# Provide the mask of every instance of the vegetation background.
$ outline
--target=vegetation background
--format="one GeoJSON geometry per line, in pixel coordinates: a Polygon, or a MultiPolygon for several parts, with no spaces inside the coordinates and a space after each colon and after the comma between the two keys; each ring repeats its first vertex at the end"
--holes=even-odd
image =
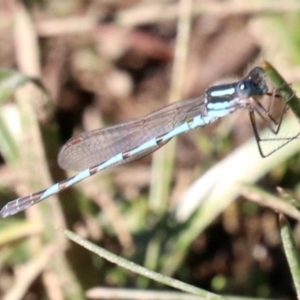
{"type": "MultiPolygon", "coordinates": [[[[181,136],[146,158],[105,171],[19,214],[0,221],[0,299],[144,299],[143,291],[157,291],[146,299],[193,299],[186,295],[167,293],[168,288],[109,263],[66,239],[56,227],[67,228],[112,252],[151,269],[218,294],[261,299],[295,299],[295,293],[289,267],[281,244],[276,205],[262,203],[267,199],[272,202],[278,186],[291,190],[297,199],[300,190],[299,143],[294,142],[264,160],[259,156],[247,111],[240,111],[208,126],[181,136]]],[[[55,162],[59,148],[72,136],[81,132],[124,122],[145,115],[174,101],[199,95],[209,86],[221,80],[241,78],[252,67],[267,59],[275,66],[296,91],[300,77],[300,34],[300,1],[262,0],[191,1],[145,0],[26,0],[0,0],[0,67],[18,70],[21,74],[41,79],[48,92],[48,96],[36,84],[15,85],[13,97],[1,97],[0,110],[0,202],[2,207],[10,200],[38,191],[75,173],[61,171],[55,162]]],[[[299,227],[296,214],[292,223],[296,245],[300,243],[299,227]]]]}

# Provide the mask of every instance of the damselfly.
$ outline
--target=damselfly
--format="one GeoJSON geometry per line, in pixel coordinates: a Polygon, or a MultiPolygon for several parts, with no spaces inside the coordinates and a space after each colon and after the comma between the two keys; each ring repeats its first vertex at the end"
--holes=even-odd
{"type": "Polygon", "coordinates": [[[58,164],[65,169],[72,169],[82,171],[76,175],[57,183],[44,190],[12,201],[6,204],[0,212],[0,217],[6,217],[17,213],[95,174],[104,169],[129,162],[150,154],[164,145],[171,139],[176,136],[196,128],[207,125],[239,109],[247,109],[249,113],[251,122],[261,155],[265,157],[260,146],[260,140],[254,113],[258,114],[261,118],[269,121],[269,128],[275,134],[279,131],[282,116],[278,123],[261,104],[260,99],[266,94],[271,95],[268,91],[265,72],[261,67],[254,67],[243,80],[227,84],[217,85],[210,87],[200,96],[195,98],[179,101],[154,112],[144,117],[122,124],[106,128],[83,133],[76,137],[70,139],[62,148],[58,156],[58,164]]]}

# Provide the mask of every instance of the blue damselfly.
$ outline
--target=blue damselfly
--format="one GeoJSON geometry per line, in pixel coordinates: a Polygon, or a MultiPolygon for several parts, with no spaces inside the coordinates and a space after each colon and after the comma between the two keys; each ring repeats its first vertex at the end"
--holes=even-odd
{"type": "MultiPolygon", "coordinates": [[[[6,204],[0,212],[0,217],[6,217],[17,213],[95,174],[104,169],[136,160],[157,150],[174,137],[196,128],[207,125],[239,109],[247,109],[249,113],[260,154],[264,157],[272,153],[264,154],[260,145],[261,140],[257,126],[255,113],[265,121],[273,134],[277,134],[281,123],[282,115],[278,122],[269,114],[269,108],[265,109],[260,102],[263,96],[268,95],[274,99],[276,95],[269,92],[267,84],[265,71],[259,67],[255,67],[241,80],[232,83],[210,86],[200,97],[179,101],[154,112],[148,115],[126,123],[106,128],[83,133],[70,139],[62,148],[58,156],[58,163],[62,168],[82,171],[70,178],[57,183],[44,190],[12,201],[6,204]]],[[[283,144],[289,143],[290,139],[286,139],[283,144]]]]}

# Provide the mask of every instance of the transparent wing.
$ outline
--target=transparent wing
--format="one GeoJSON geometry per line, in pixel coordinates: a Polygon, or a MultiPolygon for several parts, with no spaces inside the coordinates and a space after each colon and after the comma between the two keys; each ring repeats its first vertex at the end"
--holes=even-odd
{"type": "MultiPolygon", "coordinates": [[[[170,131],[187,120],[191,119],[198,115],[202,115],[206,113],[205,101],[205,94],[199,97],[176,102],[146,116],[126,123],[102,129],[98,129],[93,131],[85,132],[69,140],[62,148],[58,156],[58,162],[61,167],[65,169],[70,169],[79,171],[99,164],[120,153],[130,150],[153,138],[157,137],[170,131]]],[[[126,162],[133,160],[146,155],[154,151],[163,145],[160,145],[139,154],[134,155],[132,158],[126,160],[126,162]]]]}

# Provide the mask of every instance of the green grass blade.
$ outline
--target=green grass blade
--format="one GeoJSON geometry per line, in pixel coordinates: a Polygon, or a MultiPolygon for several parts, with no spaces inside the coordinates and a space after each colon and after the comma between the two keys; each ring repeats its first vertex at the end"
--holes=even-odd
{"type": "Polygon", "coordinates": [[[277,92],[287,104],[289,107],[297,117],[300,122],[300,102],[295,92],[291,87],[278,72],[269,62],[265,61],[263,64],[263,67],[268,77],[274,86],[277,92]]]}
{"type": "Polygon", "coordinates": [[[116,264],[121,267],[161,283],[189,293],[197,295],[200,297],[205,299],[218,300],[225,299],[220,296],[206,291],[195,287],[174,279],[152,271],[116,255],[84,239],[72,232],[68,230],[64,230],[60,229],[68,238],[92,252],[105,259],[111,262],[116,264]]]}
{"type": "Polygon", "coordinates": [[[299,250],[298,250],[294,239],[291,230],[290,226],[287,220],[283,214],[282,213],[279,217],[280,227],[281,236],[285,253],[287,258],[290,269],[292,276],[297,295],[297,298],[300,299],[300,259],[299,250]]]}

